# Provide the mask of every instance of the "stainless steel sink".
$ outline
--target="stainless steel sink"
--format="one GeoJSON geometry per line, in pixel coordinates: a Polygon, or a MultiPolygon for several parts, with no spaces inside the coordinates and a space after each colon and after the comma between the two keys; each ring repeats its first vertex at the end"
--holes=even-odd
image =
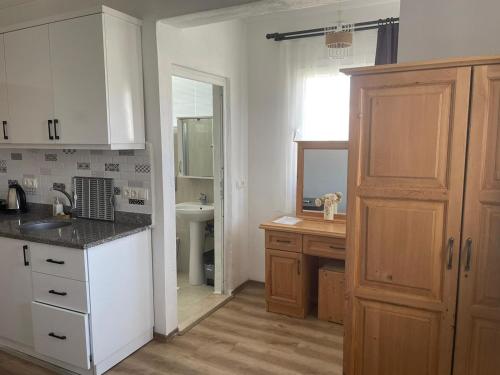
{"type": "Polygon", "coordinates": [[[41,231],[61,228],[64,227],[69,226],[73,223],[71,221],[51,220],[43,220],[45,221],[29,222],[21,225],[20,230],[24,232],[35,231],[41,231]]]}

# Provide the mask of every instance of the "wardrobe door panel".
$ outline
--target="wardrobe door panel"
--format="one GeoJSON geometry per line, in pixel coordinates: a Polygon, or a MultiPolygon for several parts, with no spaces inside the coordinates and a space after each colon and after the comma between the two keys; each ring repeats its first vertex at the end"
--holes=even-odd
{"type": "Polygon", "coordinates": [[[376,341],[381,344],[375,345],[364,345],[357,358],[360,364],[359,373],[365,375],[385,375],[390,374],[419,375],[431,373],[436,373],[438,364],[440,320],[440,313],[377,302],[360,300],[356,318],[359,322],[360,333],[359,338],[365,343],[376,341]]]}
{"type": "Polygon", "coordinates": [[[348,310],[344,348],[344,370],[346,375],[396,375],[407,374],[430,375],[449,375],[451,370],[459,257],[459,252],[471,68],[451,68],[356,76],[351,79],[351,101],[349,157],[347,283],[348,310]]]}
{"type": "Polygon", "coordinates": [[[464,224],[462,238],[462,253],[459,296],[454,375],[497,375],[500,368],[500,185],[500,66],[480,66],[474,68],[472,105],[464,209],[464,224]]]}
{"type": "Polygon", "coordinates": [[[428,301],[442,301],[443,280],[442,276],[442,250],[445,206],[439,202],[431,202],[379,199],[364,199],[361,206],[361,221],[367,223],[361,228],[366,232],[361,235],[362,242],[360,247],[362,263],[360,279],[360,287],[375,288],[382,291],[400,294],[403,299],[409,296],[424,298],[428,301]]]}

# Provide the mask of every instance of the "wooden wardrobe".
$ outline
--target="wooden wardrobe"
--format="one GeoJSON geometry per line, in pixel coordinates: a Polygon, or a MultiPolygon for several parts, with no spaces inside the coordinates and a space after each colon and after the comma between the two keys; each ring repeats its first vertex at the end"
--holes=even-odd
{"type": "Polygon", "coordinates": [[[347,312],[345,321],[344,374],[350,375],[500,375],[500,56],[491,58],[474,58],[351,69],[344,72],[351,75],[351,95],[347,240],[347,312]]]}

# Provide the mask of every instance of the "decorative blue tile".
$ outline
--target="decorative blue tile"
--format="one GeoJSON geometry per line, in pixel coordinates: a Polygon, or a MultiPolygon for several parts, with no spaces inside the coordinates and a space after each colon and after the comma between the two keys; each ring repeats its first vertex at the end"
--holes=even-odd
{"type": "Polygon", "coordinates": [[[53,189],[66,190],[66,185],[64,183],[60,183],[54,182],[53,185],[53,189]]]}
{"type": "Polygon", "coordinates": [[[120,165],[117,163],[105,163],[105,171],[108,172],[119,172],[120,170],[120,165]]]}
{"type": "Polygon", "coordinates": [[[77,169],[80,170],[90,170],[90,163],[86,162],[77,162],[77,169]]]}
{"type": "Polygon", "coordinates": [[[58,159],[57,154],[50,153],[46,153],[45,156],[45,161],[54,162],[56,162],[58,159]]]}
{"type": "Polygon", "coordinates": [[[135,151],[133,150],[119,150],[119,156],[133,156],[135,155],[135,151]]]}
{"type": "Polygon", "coordinates": [[[139,205],[143,206],[145,203],[145,201],[144,200],[136,199],[129,199],[129,204],[132,205],[139,205]]]}
{"type": "Polygon", "coordinates": [[[136,164],[135,167],[135,172],[138,173],[150,173],[151,171],[151,166],[148,164],[136,164]]]}

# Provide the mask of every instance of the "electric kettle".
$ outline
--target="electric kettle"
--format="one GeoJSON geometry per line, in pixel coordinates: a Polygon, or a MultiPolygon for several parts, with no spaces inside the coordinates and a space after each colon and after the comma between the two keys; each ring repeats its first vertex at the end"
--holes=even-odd
{"type": "Polygon", "coordinates": [[[7,204],[6,209],[9,211],[14,211],[27,212],[28,210],[26,198],[26,194],[20,185],[16,183],[9,185],[8,193],[7,198],[7,204]]]}

